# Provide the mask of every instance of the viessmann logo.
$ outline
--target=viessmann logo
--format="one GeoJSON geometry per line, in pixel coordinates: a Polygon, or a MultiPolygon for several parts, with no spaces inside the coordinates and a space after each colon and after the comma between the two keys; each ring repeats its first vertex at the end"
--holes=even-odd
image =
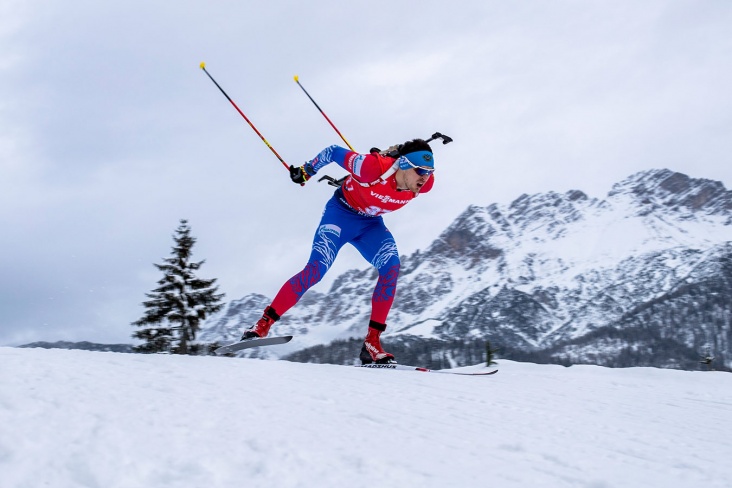
{"type": "Polygon", "coordinates": [[[406,204],[410,201],[408,200],[400,200],[394,199],[390,197],[387,195],[383,195],[376,193],[372,190],[371,192],[371,196],[374,197],[384,203],[406,204]]]}

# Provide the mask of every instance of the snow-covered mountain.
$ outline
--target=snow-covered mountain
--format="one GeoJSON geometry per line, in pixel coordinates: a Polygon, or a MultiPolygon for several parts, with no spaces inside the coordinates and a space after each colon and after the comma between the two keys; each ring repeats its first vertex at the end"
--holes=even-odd
{"type": "MultiPolygon", "coordinates": [[[[719,182],[693,178],[664,169],[638,173],[614,185],[604,199],[593,198],[578,190],[521,196],[509,205],[469,206],[428,248],[403,257],[397,296],[383,341],[401,362],[415,362],[436,368],[474,363],[484,355],[487,339],[504,357],[563,363],[593,363],[616,366],[647,365],[696,368],[700,353],[712,352],[720,365],[732,366],[732,194],[719,182]]],[[[350,363],[355,358],[368,321],[372,291],[377,275],[373,269],[351,270],[336,279],[328,294],[311,292],[277,324],[276,333],[295,334],[298,338],[282,348],[266,348],[249,354],[306,361],[350,363]]],[[[254,322],[271,299],[257,294],[232,302],[208,323],[200,339],[219,342],[237,338],[243,328],[254,322]]]]}
{"type": "Polygon", "coordinates": [[[63,349],[108,352],[131,353],[133,352],[133,346],[130,344],[102,344],[85,341],[79,342],[59,341],[53,342],[40,341],[17,346],[23,348],[63,349]]]}

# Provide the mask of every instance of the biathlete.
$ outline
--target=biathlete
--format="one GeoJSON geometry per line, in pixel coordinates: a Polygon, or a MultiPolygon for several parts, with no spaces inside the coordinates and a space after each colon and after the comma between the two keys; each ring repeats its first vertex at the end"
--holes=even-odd
{"type": "Polygon", "coordinates": [[[386,328],[386,320],[394,299],[400,267],[399,256],[394,238],[383,222],[382,215],[400,209],[419,195],[432,189],[434,182],[434,158],[430,144],[421,139],[415,139],[398,146],[395,156],[383,155],[373,148],[370,154],[360,154],[335,145],[324,149],[312,160],[299,167],[290,166],[290,177],[294,183],[303,184],[328,164],[335,162],[350,173],[327,203],[320,223],[316,231],[309,260],[303,269],[286,282],[254,326],[244,331],[242,340],[265,337],[274,323],[301,299],[306,291],[321,280],[333,263],[343,244],[351,243],[369,263],[378,270],[379,275],[372,299],[372,309],[367,334],[360,353],[362,364],[396,362],[394,355],[383,350],[379,337],[386,328]]]}

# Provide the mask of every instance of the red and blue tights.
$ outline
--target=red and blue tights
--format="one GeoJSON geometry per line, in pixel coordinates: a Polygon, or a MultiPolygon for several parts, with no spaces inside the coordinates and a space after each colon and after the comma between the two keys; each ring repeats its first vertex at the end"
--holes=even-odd
{"type": "Polygon", "coordinates": [[[374,217],[360,215],[349,209],[335,195],[327,204],[322,218],[314,237],[311,254],[305,267],[284,284],[270,306],[281,316],[299,301],[307,290],[321,280],[333,263],[340,249],[347,243],[352,244],[368,262],[378,270],[379,277],[373,294],[371,320],[384,325],[394,299],[400,266],[398,251],[393,237],[380,216],[374,217]]]}

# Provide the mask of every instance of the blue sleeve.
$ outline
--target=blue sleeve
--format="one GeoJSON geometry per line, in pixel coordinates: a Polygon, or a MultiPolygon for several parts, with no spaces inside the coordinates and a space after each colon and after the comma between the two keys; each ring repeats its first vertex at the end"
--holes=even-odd
{"type": "Polygon", "coordinates": [[[332,145],[324,149],[313,159],[305,164],[305,169],[310,176],[314,175],[322,168],[330,163],[335,162],[346,170],[345,161],[346,163],[346,158],[351,151],[350,150],[336,145],[332,145]]]}

